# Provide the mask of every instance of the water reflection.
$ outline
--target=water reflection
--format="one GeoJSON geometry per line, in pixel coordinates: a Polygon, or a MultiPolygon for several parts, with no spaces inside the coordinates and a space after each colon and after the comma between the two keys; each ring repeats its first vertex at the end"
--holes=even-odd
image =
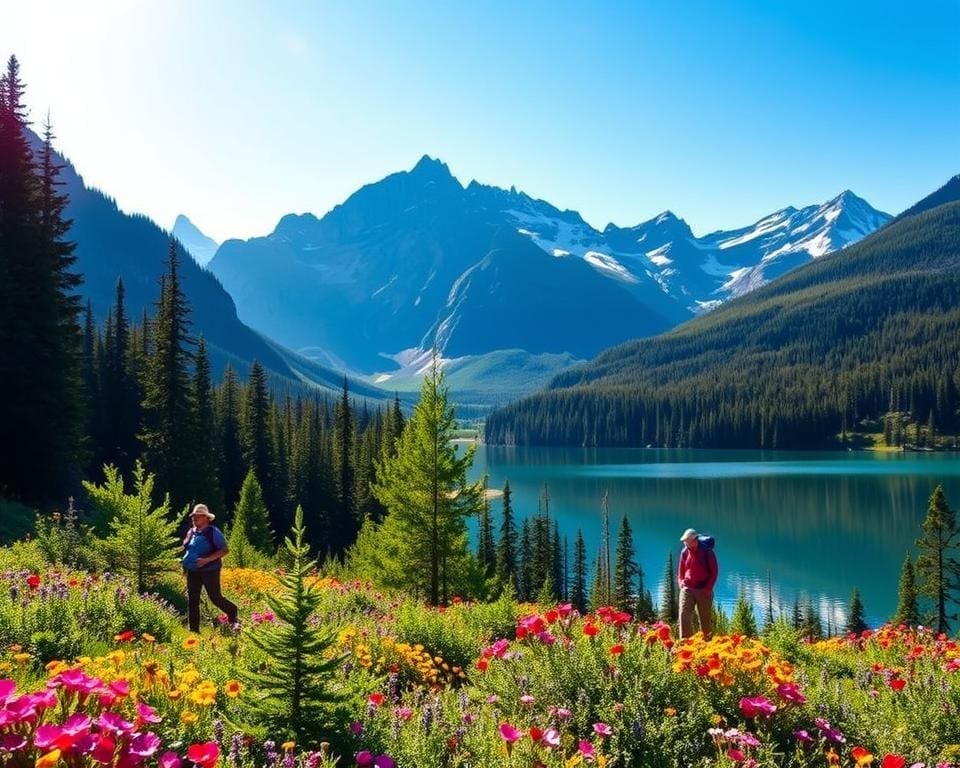
{"type": "Polygon", "coordinates": [[[552,513],[570,542],[581,527],[590,553],[599,547],[602,494],[608,491],[614,537],[622,514],[629,515],[638,555],[650,589],[660,589],[668,550],[679,551],[679,534],[689,525],[716,535],[721,572],[716,599],[729,611],[742,585],[760,617],[767,606],[767,572],[772,578],[774,610],[790,612],[796,595],[813,600],[834,625],[843,625],[847,601],[854,587],[860,588],[870,622],[879,623],[894,611],[899,570],[906,552],[912,550],[932,487],[942,482],[953,507],[960,505],[960,456],[945,454],[796,453],[723,451],[509,448],[480,446],[474,470],[476,476],[487,470],[492,488],[511,480],[515,510],[521,518],[535,513],[542,483],[549,483],[552,513]]]}

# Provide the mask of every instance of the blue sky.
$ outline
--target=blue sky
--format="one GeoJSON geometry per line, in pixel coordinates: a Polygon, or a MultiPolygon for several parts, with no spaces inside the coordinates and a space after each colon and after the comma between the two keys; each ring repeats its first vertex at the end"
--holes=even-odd
{"type": "Polygon", "coordinates": [[[163,2],[115,0],[43,3],[16,0],[4,5],[0,55],[19,55],[35,121],[50,110],[60,147],[90,182],[115,196],[122,208],[146,213],[166,227],[182,211],[216,239],[266,234],[287,211],[324,213],[360,186],[413,165],[423,153],[442,158],[459,179],[517,187],[562,207],[579,210],[594,226],[634,224],[668,208],[686,219],[697,234],[748,224],[774,209],[823,201],[848,187],[888,213],[897,213],[960,171],[960,2],[766,2],[589,3],[543,2],[163,2]]]}

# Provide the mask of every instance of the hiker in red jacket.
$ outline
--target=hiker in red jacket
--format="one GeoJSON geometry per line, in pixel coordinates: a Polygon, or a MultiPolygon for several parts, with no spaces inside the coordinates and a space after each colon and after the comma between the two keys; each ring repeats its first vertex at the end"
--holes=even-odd
{"type": "Polygon", "coordinates": [[[678,581],[680,589],[679,605],[680,621],[680,640],[693,635],[692,615],[695,607],[704,638],[709,639],[711,635],[713,591],[718,575],[718,567],[716,557],[712,550],[701,546],[697,532],[693,529],[687,529],[681,537],[684,547],[679,559],[678,570],[678,581]]]}

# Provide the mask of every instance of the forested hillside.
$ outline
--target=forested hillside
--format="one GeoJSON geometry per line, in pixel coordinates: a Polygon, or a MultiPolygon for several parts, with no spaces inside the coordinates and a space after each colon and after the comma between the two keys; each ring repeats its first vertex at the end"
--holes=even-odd
{"type": "Polygon", "coordinates": [[[544,392],[497,411],[487,421],[487,441],[495,443],[626,446],[804,448],[836,444],[854,431],[884,431],[890,443],[931,440],[934,435],[960,431],[957,409],[960,376],[960,205],[953,181],[887,227],[855,245],[825,257],[745,297],[656,338],[634,341],[608,350],[593,361],[557,376],[544,392]]]}

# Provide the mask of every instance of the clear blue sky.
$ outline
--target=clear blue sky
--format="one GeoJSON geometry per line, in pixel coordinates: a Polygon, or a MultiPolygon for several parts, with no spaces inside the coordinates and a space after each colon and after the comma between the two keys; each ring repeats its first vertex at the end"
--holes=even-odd
{"type": "Polygon", "coordinates": [[[49,107],[61,147],[87,179],[116,197],[122,208],[144,212],[166,227],[182,211],[216,239],[264,234],[288,211],[323,213],[361,185],[413,165],[424,152],[444,159],[458,178],[520,188],[564,208],[578,209],[592,225],[637,223],[669,207],[699,233],[746,224],[779,207],[820,202],[848,187],[882,209],[895,214],[960,170],[960,2],[746,2],[609,3],[521,2],[189,2],[17,2],[4,4],[0,54],[20,56],[33,118],[39,122],[49,107]]]}

